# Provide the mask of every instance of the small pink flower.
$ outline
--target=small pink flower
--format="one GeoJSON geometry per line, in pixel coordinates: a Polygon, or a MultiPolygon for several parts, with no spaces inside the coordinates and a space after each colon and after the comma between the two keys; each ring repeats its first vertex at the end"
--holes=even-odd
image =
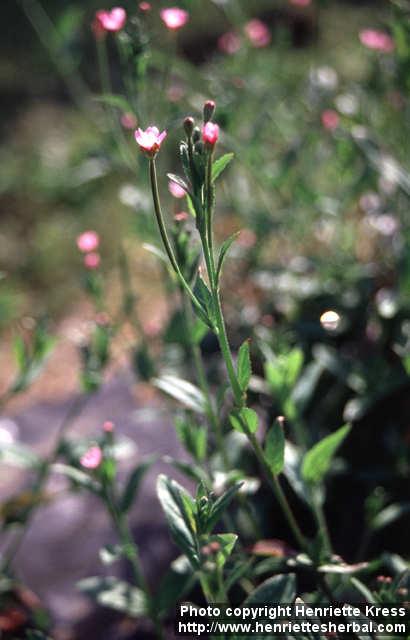
{"type": "Polygon", "coordinates": [[[78,249],[82,252],[85,253],[96,250],[99,246],[100,241],[99,236],[95,231],[90,230],[84,232],[78,236],[76,241],[78,249]]]}
{"type": "Polygon", "coordinates": [[[269,30],[265,23],[258,19],[254,19],[245,24],[245,32],[252,45],[257,48],[267,47],[271,41],[271,35],[269,30]]]}
{"type": "Polygon", "coordinates": [[[302,7],[306,7],[310,5],[311,4],[311,0],[289,0],[289,3],[295,6],[302,7]]]}
{"type": "Polygon", "coordinates": [[[202,127],[202,138],[205,144],[209,145],[213,147],[217,141],[219,136],[219,127],[216,123],[208,122],[202,127]]]}
{"type": "Polygon", "coordinates": [[[241,40],[239,36],[234,32],[230,31],[225,33],[219,37],[218,42],[218,48],[221,52],[225,54],[232,55],[236,53],[240,49],[241,45],[241,40]]]}
{"type": "Polygon", "coordinates": [[[142,151],[146,153],[149,157],[153,157],[158,152],[163,141],[167,135],[167,132],[164,130],[161,134],[156,126],[149,126],[145,131],[139,128],[135,131],[135,138],[137,143],[140,147],[142,151]]]}
{"type": "Polygon", "coordinates": [[[135,128],[137,124],[137,120],[133,113],[127,112],[128,113],[123,113],[120,119],[120,121],[122,125],[125,129],[135,129],[135,128]]]}
{"type": "Polygon", "coordinates": [[[114,431],[115,427],[114,423],[110,421],[105,421],[103,425],[103,431],[106,433],[111,433],[114,431]]]}
{"type": "Polygon", "coordinates": [[[170,180],[168,186],[168,188],[171,194],[176,198],[181,198],[185,197],[186,193],[184,189],[178,184],[170,180]]]}
{"type": "Polygon", "coordinates": [[[177,222],[183,222],[189,219],[189,215],[187,212],[181,211],[174,215],[174,220],[177,222]]]}
{"type": "Polygon", "coordinates": [[[175,31],[181,28],[188,22],[189,18],[188,12],[184,10],[177,7],[173,7],[171,8],[165,8],[160,11],[160,16],[163,21],[168,29],[175,31]]]}
{"type": "Polygon", "coordinates": [[[87,253],[84,257],[84,265],[87,269],[92,270],[98,269],[99,266],[101,261],[101,258],[98,252],[91,252],[87,253]]]}
{"type": "Polygon", "coordinates": [[[325,129],[329,131],[333,131],[338,127],[340,120],[339,116],[337,112],[331,109],[323,111],[321,115],[322,124],[325,129]]]}
{"type": "Polygon", "coordinates": [[[91,469],[95,469],[101,464],[103,456],[101,448],[96,445],[92,446],[81,456],[80,463],[84,468],[91,469]]]}
{"type": "Polygon", "coordinates": [[[126,11],[121,7],[114,7],[111,11],[103,10],[97,11],[95,18],[95,26],[100,28],[103,31],[116,32],[120,30],[124,27],[127,18],[126,11]]]}
{"type": "Polygon", "coordinates": [[[139,3],[139,9],[144,12],[148,12],[151,11],[152,7],[150,3],[148,2],[143,1],[139,3]]]}
{"type": "Polygon", "coordinates": [[[389,53],[393,51],[395,47],[394,42],[390,35],[378,30],[367,29],[363,30],[359,33],[359,39],[363,45],[370,49],[377,50],[385,53],[389,53]]]}

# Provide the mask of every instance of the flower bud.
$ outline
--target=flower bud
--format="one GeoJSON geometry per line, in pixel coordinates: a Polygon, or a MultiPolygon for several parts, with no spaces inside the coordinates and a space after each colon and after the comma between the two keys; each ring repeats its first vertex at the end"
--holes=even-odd
{"type": "Polygon", "coordinates": [[[186,117],[184,120],[183,126],[188,139],[191,138],[194,130],[194,119],[191,117],[186,117]]]}
{"type": "Polygon", "coordinates": [[[202,133],[202,138],[204,143],[208,146],[213,147],[216,143],[218,139],[219,135],[219,126],[214,123],[208,122],[203,126],[202,133]]]}
{"type": "Polygon", "coordinates": [[[205,102],[203,110],[203,114],[204,124],[211,120],[215,110],[215,102],[211,100],[209,100],[205,102]]]}

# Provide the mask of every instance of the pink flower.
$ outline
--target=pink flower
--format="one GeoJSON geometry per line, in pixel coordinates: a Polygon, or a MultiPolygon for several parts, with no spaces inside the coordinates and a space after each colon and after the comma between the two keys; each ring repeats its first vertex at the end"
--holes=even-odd
{"type": "Polygon", "coordinates": [[[216,123],[208,122],[202,127],[202,138],[205,144],[212,146],[214,146],[218,139],[219,135],[219,127],[216,123]]]}
{"type": "Polygon", "coordinates": [[[103,455],[102,456],[102,451],[99,446],[95,445],[96,446],[92,446],[81,456],[80,463],[82,466],[88,469],[95,469],[101,464],[103,455]]]}
{"type": "Polygon", "coordinates": [[[95,27],[100,29],[102,31],[116,32],[122,29],[125,24],[127,16],[125,10],[121,7],[114,7],[111,11],[103,10],[97,11],[95,18],[95,27]]]}
{"type": "Polygon", "coordinates": [[[137,143],[140,147],[142,151],[146,153],[149,157],[153,157],[159,151],[161,144],[167,135],[167,132],[164,130],[161,134],[156,126],[150,126],[144,131],[139,127],[135,132],[135,138],[137,143]]]}
{"type": "Polygon", "coordinates": [[[90,230],[84,232],[78,236],[76,241],[78,249],[82,252],[85,253],[96,250],[99,246],[100,241],[99,236],[95,231],[90,230]]]}
{"type": "Polygon", "coordinates": [[[189,219],[189,214],[186,212],[182,211],[174,215],[174,220],[177,222],[183,222],[189,219]]]}
{"type": "Polygon", "coordinates": [[[106,433],[111,433],[114,431],[115,427],[114,423],[110,421],[105,421],[103,425],[103,431],[106,433]]]}
{"type": "Polygon", "coordinates": [[[359,39],[363,45],[370,49],[377,50],[385,53],[389,53],[393,51],[395,46],[392,38],[387,34],[383,32],[371,29],[362,30],[359,34],[359,39]]]}
{"type": "Polygon", "coordinates": [[[177,30],[184,26],[189,20],[189,16],[188,12],[184,10],[177,7],[170,8],[165,8],[160,11],[160,16],[163,21],[168,29],[173,30],[177,30]]]}
{"type": "Polygon", "coordinates": [[[84,257],[84,265],[87,269],[94,270],[98,268],[100,264],[101,260],[99,253],[95,252],[89,252],[91,253],[87,253],[84,257]]]}
{"type": "Polygon", "coordinates": [[[234,54],[240,49],[241,45],[241,40],[239,36],[235,33],[230,31],[225,33],[219,37],[218,42],[218,47],[221,52],[230,55],[234,54]]]}
{"type": "Polygon", "coordinates": [[[258,19],[254,19],[245,24],[245,32],[252,45],[257,48],[261,48],[266,46],[270,43],[271,39],[271,35],[269,30],[265,23],[258,19]]]}
{"type": "Polygon", "coordinates": [[[337,112],[331,109],[323,111],[321,115],[322,124],[325,129],[329,131],[333,131],[338,127],[340,120],[339,116],[337,112]]]}
{"type": "Polygon", "coordinates": [[[176,198],[181,198],[185,197],[186,193],[184,189],[178,184],[170,180],[168,186],[170,193],[176,198]]]}
{"type": "Polygon", "coordinates": [[[300,7],[306,7],[310,5],[311,4],[311,0],[289,0],[290,4],[300,7]]]}
{"type": "Polygon", "coordinates": [[[120,121],[122,125],[125,129],[135,129],[135,128],[137,124],[137,120],[134,114],[128,112],[122,114],[120,121]]]}
{"type": "Polygon", "coordinates": [[[143,1],[139,3],[139,9],[144,12],[149,12],[152,8],[151,4],[148,2],[143,1]]]}

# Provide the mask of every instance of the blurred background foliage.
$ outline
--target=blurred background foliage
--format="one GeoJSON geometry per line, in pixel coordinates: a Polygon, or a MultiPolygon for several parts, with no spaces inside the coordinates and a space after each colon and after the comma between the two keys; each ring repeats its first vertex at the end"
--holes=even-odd
{"type": "MultiPolygon", "coordinates": [[[[197,114],[203,98],[212,97],[218,100],[218,120],[223,127],[225,147],[236,152],[236,162],[226,179],[218,213],[220,231],[247,227],[259,240],[252,254],[253,266],[272,268],[291,267],[287,277],[304,282],[299,270],[307,269],[311,287],[318,277],[322,285],[360,276],[365,280],[375,265],[381,268],[380,283],[397,286],[403,297],[410,278],[404,256],[400,278],[392,282],[400,248],[407,238],[403,225],[410,181],[406,171],[408,130],[407,71],[406,24],[396,5],[386,2],[318,2],[303,9],[284,2],[205,2],[194,0],[181,3],[191,14],[190,24],[175,37],[167,32],[158,16],[159,2],[147,16],[137,12],[134,1],[125,5],[132,18],[123,37],[120,52],[146,81],[137,101],[141,125],[155,121],[169,128],[168,154],[180,135],[180,119],[188,113],[197,114]],[[394,59],[368,50],[359,43],[358,32],[367,26],[388,28],[405,42],[394,59]],[[380,181],[391,177],[395,187],[380,193],[377,213],[393,213],[401,231],[385,234],[390,219],[375,220],[360,204],[361,195],[379,191],[380,181]],[[255,49],[243,35],[243,23],[255,15],[265,21],[273,33],[271,46],[255,49]],[[218,48],[218,37],[233,29],[241,36],[241,47],[235,55],[223,55],[218,48]],[[338,109],[341,126],[334,135],[323,129],[320,116],[323,109],[338,109]],[[177,52],[171,67],[167,64],[173,51],[177,52]],[[358,127],[366,127],[368,134],[363,138],[358,127]]],[[[1,323],[3,327],[25,315],[48,313],[57,317],[78,297],[79,262],[73,239],[83,228],[96,228],[103,237],[103,257],[107,269],[115,264],[121,238],[126,237],[138,266],[144,271],[149,260],[140,257],[139,241],[153,226],[146,192],[145,165],[138,156],[129,131],[120,133],[129,139],[129,152],[120,154],[101,105],[95,98],[101,89],[97,73],[95,43],[90,27],[98,2],[44,2],[20,0],[7,6],[1,45],[2,136],[1,217],[1,323]]],[[[119,71],[119,51],[110,38],[109,47],[113,93],[118,95],[131,88],[119,71]]],[[[164,168],[173,169],[166,151],[161,158],[164,168]]],[[[117,121],[123,110],[119,97],[114,110],[117,121]]],[[[285,289],[280,305],[289,304],[289,286],[285,289]]]]}

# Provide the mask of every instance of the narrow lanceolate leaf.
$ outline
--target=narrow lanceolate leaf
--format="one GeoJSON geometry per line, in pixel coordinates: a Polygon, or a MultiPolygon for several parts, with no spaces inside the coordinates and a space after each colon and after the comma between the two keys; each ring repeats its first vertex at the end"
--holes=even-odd
{"type": "Polygon", "coordinates": [[[205,530],[210,534],[216,525],[231,502],[234,497],[243,485],[243,481],[238,481],[213,503],[206,524],[205,530]]]}
{"type": "Polygon", "coordinates": [[[222,267],[226,256],[231,246],[241,232],[236,232],[227,238],[223,243],[221,247],[220,252],[218,259],[216,274],[217,276],[217,280],[219,280],[222,267]]]}
{"type": "Polygon", "coordinates": [[[239,411],[235,411],[230,414],[230,421],[233,428],[241,433],[245,433],[247,428],[251,433],[256,433],[258,426],[258,417],[255,411],[252,409],[245,407],[239,411]]]}
{"type": "Polygon", "coordinates": [[[158,378],[154,378],[152,382],[155,386],[175,399],[189,409],[201,414],[205,413],[205,409],[206,403],[202,391],[189,382],[171,375],[165,375],[158,378]]]}
{"type": "Polygon", "coordinates": [[[234,153],[227,153],[219,158],[213,163],[212,170],[212,182],[214,182],[220,175],[228,165],[234,157],[234,153]]]}
{"type": "Polygon", "coordinates": [[[162,507],[173,539],[175,543],[186,555],[190,561],[192,566],[197,568],[198,564],[198,557],[196,551],[196,545],[194,528],[195,526],[195,515],[194,517],[195,506],[193,500],[186,490],[175,481],[161,474],[158,479],[157,484],[157,494],[162,507]]]}
{"type": "Polygon", "coordinates": [[[285,439],[283,425],[283,419],[277,418],[267,434],[265,446],[265,458],[273,474],[276,475],[281,473],[284,467],[285,453],[285,439]]]}
{"type": "Polygon", "coordinates": [[[351,428],[351,425],[345,425],[335,432],[324,438],[312,447],[305,455],[302,464],[302,476],[305,481],[312,484],[319,484],[326,474],[330,466],[332,460],[337,450],[348,434],[351,428]]]}
{"type": "Polygon", "coordinates": [[[150,457],[149,459],[141,463],[131,472],[122,494],[120,501],[120,511],[125,514],[132,506],[137,496],[142,479],[154,461],[154,457],[150,457]]]}
{"type": "Polygon", "coordinates": [[[247,339],[241,346],[239,350],[238,356],[237,371],[238,381],[242,391],[245,392],[247,389],[252,374],[251,365],[249,346],[249,342],[247,339]]]}

